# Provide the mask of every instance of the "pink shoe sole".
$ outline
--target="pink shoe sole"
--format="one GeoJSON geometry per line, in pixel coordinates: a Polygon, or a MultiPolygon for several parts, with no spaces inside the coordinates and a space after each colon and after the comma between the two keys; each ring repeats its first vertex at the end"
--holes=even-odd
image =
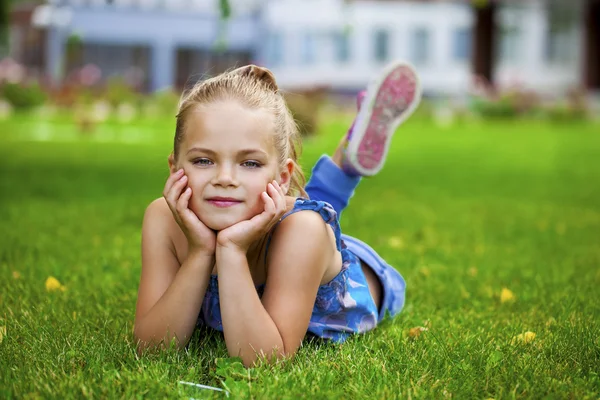
{"type": "Polygon", "coordinates": [[[421,97],[421,90],[418,77],[414,69],[410,65],[403,63],[393,63],[386,68],[369,87],[357,117],[345,154],[347,161],[357,174],[364,176],[372,176],[379,172],[383,166],[393,135],[397,128],[405,119],[409,117],[419,104],[421,97]]]}

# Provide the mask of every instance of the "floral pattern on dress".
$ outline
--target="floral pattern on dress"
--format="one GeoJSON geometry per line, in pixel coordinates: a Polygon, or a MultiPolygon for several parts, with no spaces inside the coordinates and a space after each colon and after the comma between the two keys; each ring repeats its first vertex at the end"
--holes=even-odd
{"type": "MultiPolygon", "coordinates": [[[[337,249],[342,253],[342,267],[339,273],[329,282],[319,287],[315,301],[307,332],[315,336],[339,342],[343,342],[353,334],[366,332],[376,327],[379,313],[369,291],[368,285],[361,267],[360,259],[345,246],[341,239],[341,233],[337,215],[332,206],[325,202],[305,199],[297,199],[293,209],[282,217],[282,219],[296,212],[306,210],[312,210],[319,213],[325,222],[329,224],[334,231],[337,249]]],[[[212,275],[207,288],[198,320],[198,325],[207,325],[219,331],[223,330],[220,310],[217,277],[212,275]]],[[[256,288],[261,296],[264,289],[264,284],[256,288]]]]}

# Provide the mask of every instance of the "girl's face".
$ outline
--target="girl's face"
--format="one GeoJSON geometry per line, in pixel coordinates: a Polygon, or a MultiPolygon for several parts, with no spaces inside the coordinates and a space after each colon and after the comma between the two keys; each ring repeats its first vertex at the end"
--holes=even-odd
{"type": "Polygon", "coordinates": [[[291,171],[291,160],[288,168],[280,169],[274,143],[273,116],[266,111],[248,109],[232,99],[195,107],[187,114],[186,127],[180,146],[177,165],[172,166],[173,171],[183,167],[188,179],[188,185],[192,191],[189,207],[207,227],[216,230],[222,230],[241,221],[250,219],[264,210],[264,204],[260,197],[261,193],[266,190],[268,183],[276,179],[286,191],[291,171]]]}

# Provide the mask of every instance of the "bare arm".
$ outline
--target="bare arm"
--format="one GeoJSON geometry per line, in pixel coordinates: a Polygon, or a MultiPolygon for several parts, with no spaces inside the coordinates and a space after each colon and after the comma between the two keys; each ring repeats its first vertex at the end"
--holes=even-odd
{"type": "Polygon", "coordinates": [[[269,261],[269,270],[265,291],[261,300],[258,296],[250,275],[245,254],[230,248],[217,246],[216,258],[219,277],[220,303],[225,339],[228,351],[231,356],[240,356],[246,366],[252,365],[259,356],[282,358],[295,354],[307,330],[319,285],[335,250],[331,229],[326,225],[318,214],[311,211],[303,211],[286,218],[280,225],[275,233],[271,246],[269,261]]]}
{"type": "Polygon", "coordinates": [[[164,205],[164,199],[158,199],[146,209],[142,230],[142,271],[137,301],[134,334],[138,342],[138,349],[159,345],[169,344],[172,339],[176,339],[178,347],[184,347],[192,336],[214,263],[214,256],[192,249],[181,266],[177,260],[171,240],[167,233],[168,219],[172,217],[164,205]]]}

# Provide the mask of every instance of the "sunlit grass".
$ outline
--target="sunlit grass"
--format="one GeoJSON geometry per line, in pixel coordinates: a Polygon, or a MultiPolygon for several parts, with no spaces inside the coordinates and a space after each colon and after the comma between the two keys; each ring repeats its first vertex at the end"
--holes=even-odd
{"type": "MultiPolygon", "coordinates": [[[[15,118],[0,125],[0,397],[94,397],[98,398],[167,397],[221,398],[223,394],[178,385],[181,380],[228,388],[237,395],[264,398],[409,398],[487,398],[540,397],[597,398],[600,392],[600,294],[600,128],[596,125],[553,125],[528,121],[466,124],[442,130],[429,122],[412,120],[400,131],[392,147],[388,164],[379,176],[365,180],[342,218],[343,231],[368,242],[407,279],[407,305],[401,315],[369,334],[353,338],[341,346],[320,342],[306,343],[292,363],[259,367],[244,375],[232,361],[214,361],[228,355],[219,335],[199,332],[186,352],[169,351],[137,358],[131,336],[140,263],[140,225],[145,206],[160,194],[167,175],[167,157],[173,139],[171,122],[144,126],[134,143],[117,143],[108,126],[91,136],[79,137],[72,126],[45,124],[47,142],[27,132],[40,126],[34,121],[15,118]],[[74,130],[67,137],[53,130],[74,130]]],[[[348,121],[328,121],[318,137],[306,139],[303,164],[307,173],[319,154],[333,150],[348,121]]]]}

